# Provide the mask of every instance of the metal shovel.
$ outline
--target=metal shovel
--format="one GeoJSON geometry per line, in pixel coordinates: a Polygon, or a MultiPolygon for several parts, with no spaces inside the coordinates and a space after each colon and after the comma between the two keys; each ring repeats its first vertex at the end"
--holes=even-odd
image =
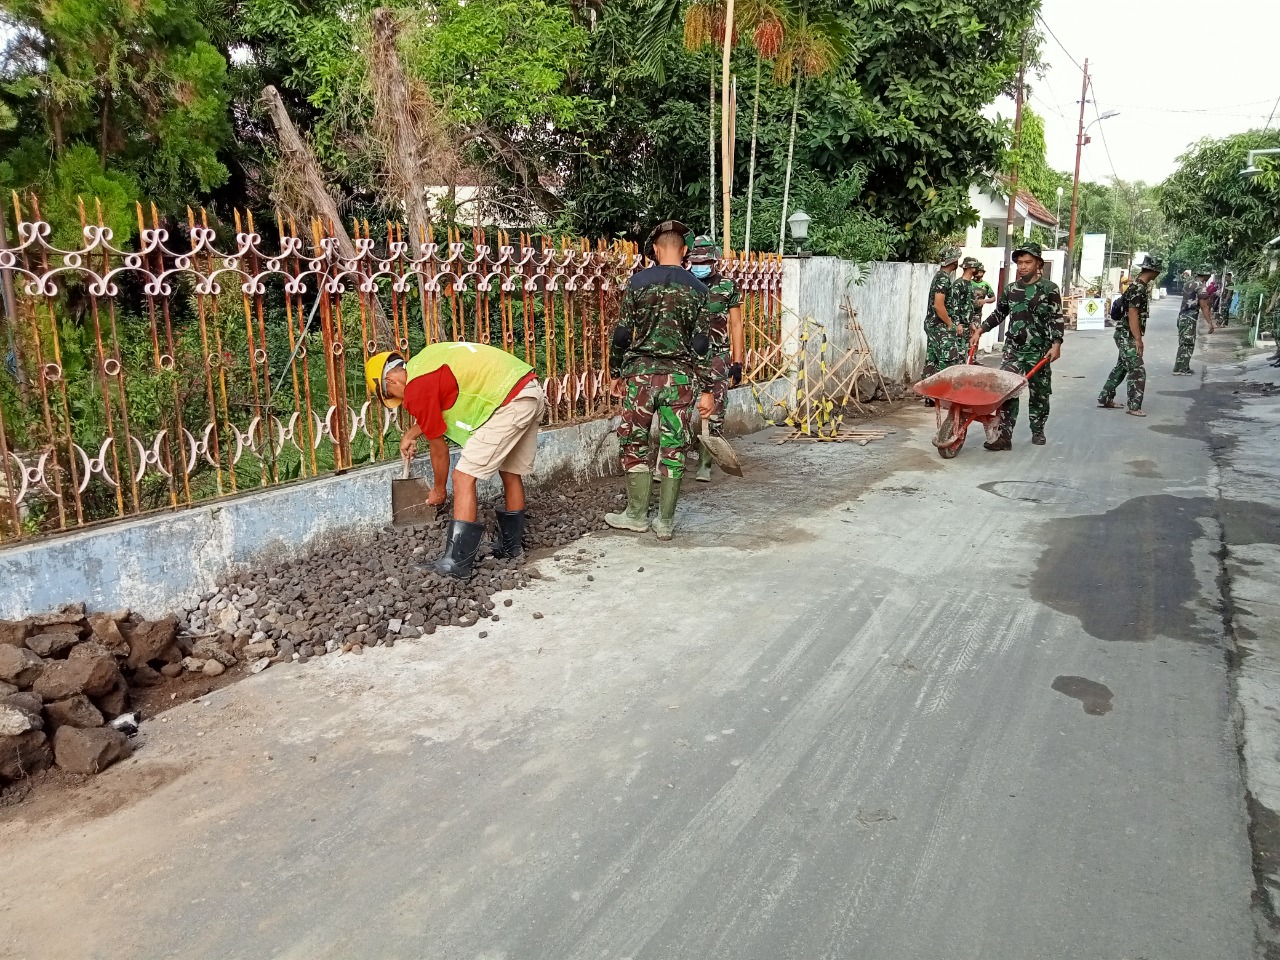
{"type": "Polygon", "coordinates": [[[726,473],[739,477],[744,475],[738,458],[728,441],[721,437],[710,434],[708,419],[703,418],[701,425],[701,442],[717,465],[726,473]]]}
{"type": "Polygon", "coordinates": [[[392,480],[391,498],[392,510],[392,525],[396,527],[404,527],[430,523],[436,518],[436,507],[427,502],[432,489],[432,484],[423,478],[411,478],[411,458],[403,458],[403,478],[392,480]]]}

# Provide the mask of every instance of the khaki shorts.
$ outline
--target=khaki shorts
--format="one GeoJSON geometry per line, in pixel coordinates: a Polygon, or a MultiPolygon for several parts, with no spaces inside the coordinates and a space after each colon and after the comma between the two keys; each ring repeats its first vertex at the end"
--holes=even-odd
{"type": "Polygon", "coordinates": [[[546,407],[545,393],[535,379],[529,383],[508,403],[494,411],[490,418],[476,430],[464,446],[456,469],[479,480],[489,478],[499,471],[523,476],[532,472],[535,461],[538,429],[546,407]]]}

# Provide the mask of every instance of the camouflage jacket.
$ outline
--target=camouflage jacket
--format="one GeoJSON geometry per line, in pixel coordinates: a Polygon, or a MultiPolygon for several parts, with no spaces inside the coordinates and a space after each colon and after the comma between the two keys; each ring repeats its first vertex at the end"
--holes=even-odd
{"type": "Polygon", "coordinates": [[[940,292],[948,296],[953,285],[953,276],[946,271],[939,269],[935,275],[929,289],[928,298],[928,307],[925,322],[926,330],[948,329],[937,313],[935,306],[935,295],[940,292]]]}
{"type": "Polygon", "coordinates": [[[971,281],[970,283],[973,293],[973,304],[972,317],[974,323],[980,322],[983,305],[979,302],[993,296],[993,290],[989,283],[984,280],[982,281],[971,281]]]}
{"type": "Polygon", "coordinates": [[[1200,308],[1200,301],[1208,298],[1207,288],[1197,280],[1193,279],[1185,283],[1181,302],[1179,316],[1198,315],[1200,308]]]}
{"type": "Polygon", "coordinates": [[[629,344],[620,348],[616,335],[610,349],[610,370],[613,376],[627,377],[643,374],[686,374],[701,383],[709,374],[708,358],[695,355],[692,343],[697,334],[708,335],[708,287],[681,267],[659,265],[647,268],[633,275],[621,302],[619,326],[629,332],[629,344]]]}
{"type": "Polygon", "coordinates": [[[1017,280],[1006,285],[993,312],[981,324],[981,331],[988,332],[1008,319],[1009,327],[1005,336],[1005,354],[1039,359],[1052,345],[1063,341],[1065,325],[1059,289],[1055,283],[1039,275],[1029,282],[1017,280]]]}
{"type": "Polygon", "coordinates": [[[1129,284],[1124,293],[1125,306],[1124,319],[1115,326],[1114,340],[1121,341],[1133,339],[1128,318],[1130,308],[1137,307],[1139,315],[1139,329],[1141,334],[1145,335],[1146,327],[1149,316],[1150,296],[1149,285],[1133,279],[1129,284]]]}
{"type": "Polygon", "coordinates": [[[956,326],[954,332],[967,338],[969,334],[969,325],[973,309],[974,293],[970,282],[961,277],[957,277],[953,281],[947,294],[945,302],[948,315],[956,326]]]}
{"type": "Polygon", "coordinates": [[[714,275],[708,279],[710,290],[707,307],[710,347],[707,358],[708,368],[703,382],[704,386],[722,385],[730,379],[730,368],[731,346],[729,331],[730,310],[741,305],[742,298],[737,284],[730,278],[714,275]]]}
{"type": "Polygon", "coordinates": [[[711,351],[711,355],[728,354],[730,350],[729,329],[729,314],[732,309],[741,305],[742,299],[738,285],[730,278],[714,275],[710,278],[710,289],[707,305],[711,351]]]}

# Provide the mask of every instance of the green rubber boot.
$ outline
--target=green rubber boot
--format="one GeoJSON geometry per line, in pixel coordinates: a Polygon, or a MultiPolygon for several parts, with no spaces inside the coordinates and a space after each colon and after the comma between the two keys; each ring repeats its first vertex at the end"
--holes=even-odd
{"type": "Polygon", "coordinates": [[[680,491],[681,479],[677,478],[661,477],[660,482],[660,495],[658,516],[653,520],[653,528],[658,540],[668,540],[672,539],[674,527],[674,516],[680,491]]]}
{"type": "Polygon", "coordinates": [[[699,465],[695,475],[695,479],[700,482],[710,482],[711,478],[711,474],[712,458],[707,447],[703,442],[699,441],[699,465]]]}
{"type": "Polygon", "coordinates": [[[643,533],[650,528],[648,513],[652,482],[652,474],[646,466],[628,472],[626,476],[627,484],[628,504],[624,513],[605,513],[605,522],[611,528],[643,533]]]}

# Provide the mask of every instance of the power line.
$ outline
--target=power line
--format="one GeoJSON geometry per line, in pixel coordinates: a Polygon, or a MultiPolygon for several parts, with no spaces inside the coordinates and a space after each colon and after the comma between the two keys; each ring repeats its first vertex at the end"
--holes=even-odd
{"type": "Polygon", "coordinates": [[[1031,93],[1032,98],[1042,105],[1046,110],[1056,115],[1069,124],[1073,122],[1066,116],[1059,108],[1047,102],[1034,92],[1031,93]]]}
{"type": "MultiPolygon", "coordinates": [[[[1258,106],[1273,103],[1270,98],[1260,100],[1230,104],[1223,104],[1199,108],[1175,108],[1157,107],[1144,104],[1129,104],[1113,102],[1113,106],[1139,112],[1154,112],[1184,114],[1218,113],[1224,110],[1229,110],[1243,107],[1258,106]]],[[[1059,108],[1079,102],[1075,100],[1070,100],[1057,103],[1053,105],[1059,108]]],[[[1224,115],[1246,117],[1261,116],[1260,111],[1258,113],[1238,114],[1221,114],[1224,115]]],[[[1046,107],[1051,107],[1047,101],[1042,101],[1046,107]]],[[[1274,102],[1280,105],[1280,99],[1274,102]]]]}
{"type": "MultiPolygon", "coordinates": [[[[1222,111],[1241,107],[1256,106],[1272,102],[1269,98],[1262,100],[1234,104],[1218,105],[1201,108],[1170,108],[1131,104],[1114,104],[1115,106],[1133,110],[1179,114],[1193,114],[1216,113],[1222,111]]],[[[1276,102],[1280,105],[1280,99],[1276,102]]]]}
{"type": "Polygon", "coordinates": [[[1036,19],[1079,70],[1083,72],[1084,68],[1076,58],[1071,54],[1044,20],[1042,16],[1037,11],[1036,19]]]}
{"type": "MultiPolygon", "coordinates": [[[[1105,135],[1105,129],[1101,123],[1099,123],[1099,131],[1113,176],[1116,181],[1120,180],[1113,161],[1105,135]]],[[[1097,120],[1101,121],[1102,117],[1098,107],[1098,96],[1096,90],[1096,86],[1092,77],[1090,77],[1089,84],[1090,88],[1093,93],[1093,103],[1097,120]]]]}
{"type": "Polygon", "coordinates": [[[1278,96],[1276,101],[1272,108],[1271,113],[1264,128],[1264,132],[1269,129],[1272,119],[1274,118],[1277,107],[1280,107],[1280,96],[1278,96]]]}

